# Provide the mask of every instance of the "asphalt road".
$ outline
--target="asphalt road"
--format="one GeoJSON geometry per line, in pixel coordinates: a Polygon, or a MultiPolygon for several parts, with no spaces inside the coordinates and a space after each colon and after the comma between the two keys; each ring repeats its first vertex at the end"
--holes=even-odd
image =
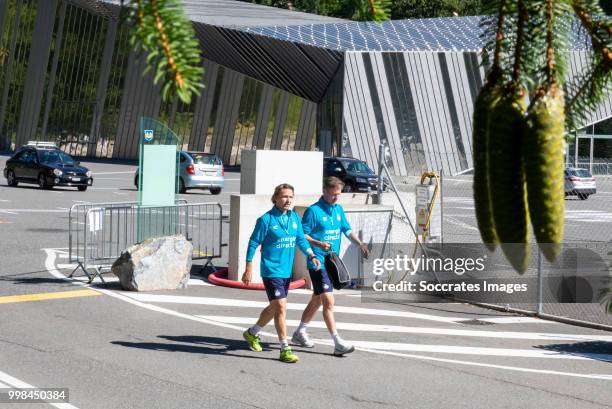
{"type": "MultiPolygon", "coordinates": [[[[587,241],[600,242],[612,242],[612,176],[596,176],[597,192],[586,200],[581,200],[576,196],[568,196],[565,200],[565,223],[564,242],[583,242],[587,241]]],[[[446,242],[460,243],[465,242],[476,242],[480,240],[475,217],[473,199],[471,176],[456,176],[454,177],[446,177],[443,182],[444,190],[443,204],[444,210],[444,237],[446,242]]]]}
{"type": "MultiPolygon", "coordinates": [[[[75,408],[379,408],[388,407],[411,408],[597,408],[612,407],[612,333],[506,314],[462,304],[429,305],[365,304],[355,292],[342,291],[335,300],[340,333],[359,348],[356,352],[343,358],[335,358],[319,313],[309,331],[317,341],[314,349],[295,348],[302,361],[292,366],[277,361],[278,349],[271,325],[265,328],[265,351],[257,354],[246,349],[240,333],[254,321],[266,298],[261,292],[215,287],[196,276],[185,290],[144,293],[124,293],[112,281],[109,286],[85,286],[82,279],[66,280],[72,268],[67,259],[67,209],[76,201],[99,202],[135,200],[137,194],[132,184],[134,165],[83,163],[94,171],[95,184],[87,193],[65,188],[42,192],[34,187],[10,188],[0,182],[0,238],[2,253],[0,268],[0,387],[36,386],[70,389],[70,405],[56,407],[75,408]]],[[[182,196],[190,202],[220,201],[228,210],[229,194],[238,192],[239,174],[228,172],[225,191],[219,196],[211,196],[206,192],[191,192],[182,196]]],[[[288,315],[290,331],[295,327],[309,295],[304,289],[290,293],[288,315]]],[[[599,199],[595,196],[579,205],[596,205],[599,199]]],[[[51,406],[22,404],[25,409],[51,406]]],[[[7,158],[0,156],[0,168],[7,158]]]]}

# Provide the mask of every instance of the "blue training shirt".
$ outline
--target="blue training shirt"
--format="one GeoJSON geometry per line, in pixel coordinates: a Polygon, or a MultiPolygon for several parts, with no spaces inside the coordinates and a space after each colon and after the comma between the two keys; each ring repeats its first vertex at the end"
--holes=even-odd
{"type": "MultiPolygon", "coordinates": [[[[348,237],[351,231],[351,227],[346,217],[342,206],[338,204],[328,204],[322,196],[319,201],[310,206],[305,212],[302,219],[303,231],[312,238],[319,241],[331,243],[331,250],[339,254],[341,239],[341,233],[348,237]]],[[[314,254],[324,267],[324,256],[329,253],[317,246],[313,246],[314,254]]],[[[314,269],[315,267],[311,260],[308,260],[307,265],[308,269],[314,269]]]]}
{"type": "Polygon", "coordinates": [[[296,243],[303,253],[309,255],[314,253],[305,237],[301,221],[297,214],[291,210],[284,213],[275,207],[257,219],[256,225],[248,244],[246,261],[251,262],[258,246],[262,245],[262,250],[260,268],[261,276],[265,278],[291,278],[296,243]]]}

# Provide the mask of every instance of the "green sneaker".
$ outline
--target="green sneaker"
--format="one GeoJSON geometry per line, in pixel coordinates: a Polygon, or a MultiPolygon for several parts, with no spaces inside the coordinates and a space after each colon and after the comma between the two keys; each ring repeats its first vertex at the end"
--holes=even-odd
{"type": "Polygon", "coordinates": [[[248,329],[243,333],[243,337],[247,342],[249,346],[249,349],[256,352],[262,352],[262,348],[260,344],[260,340],[259,336],[252,335],[249,331],[248,329]]]}
{"type": "Polygon", "coordinates": [[[293,353],[290,347],[285,347],[281,349],[280,354],[279,360],[282,362],[289,363],[295,363],[299,361],[299,357],[293,353]]]}

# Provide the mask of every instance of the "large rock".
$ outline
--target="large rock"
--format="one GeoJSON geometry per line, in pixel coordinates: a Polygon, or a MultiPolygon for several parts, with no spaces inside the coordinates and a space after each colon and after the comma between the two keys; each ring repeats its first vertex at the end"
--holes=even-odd
{"type": "Polygon", "coordinates": [[[150,239],[138,244],[134,245],[123,251],[121,256],[113,263],[111,271],[119,278],[123,290],[140,291],[146,291],[185,288],[189,279],[192,262],[192,244],[181,235],[170,236],[150,239]]]}

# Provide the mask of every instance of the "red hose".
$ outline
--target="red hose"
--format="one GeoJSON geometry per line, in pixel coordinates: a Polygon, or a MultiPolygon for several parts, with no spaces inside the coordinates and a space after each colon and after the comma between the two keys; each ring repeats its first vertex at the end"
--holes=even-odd
{"type": "MultiPolygon", "coordinates": [[[[248,285],[246,285],[240,281],[236,281],[227,279],[228,269],[226,268],[221,268],[216,271],[212,273],[208,276],[208,280],[212,283],[216,285],[221,286],[241,289],[256,290],[265,290],[263,283],[251,283],[248,285]]],[[[289,287],[291,290],[300,288],[305,285],[306,281],[303,279],[299,279],[291,282],[289,287]]]]}

